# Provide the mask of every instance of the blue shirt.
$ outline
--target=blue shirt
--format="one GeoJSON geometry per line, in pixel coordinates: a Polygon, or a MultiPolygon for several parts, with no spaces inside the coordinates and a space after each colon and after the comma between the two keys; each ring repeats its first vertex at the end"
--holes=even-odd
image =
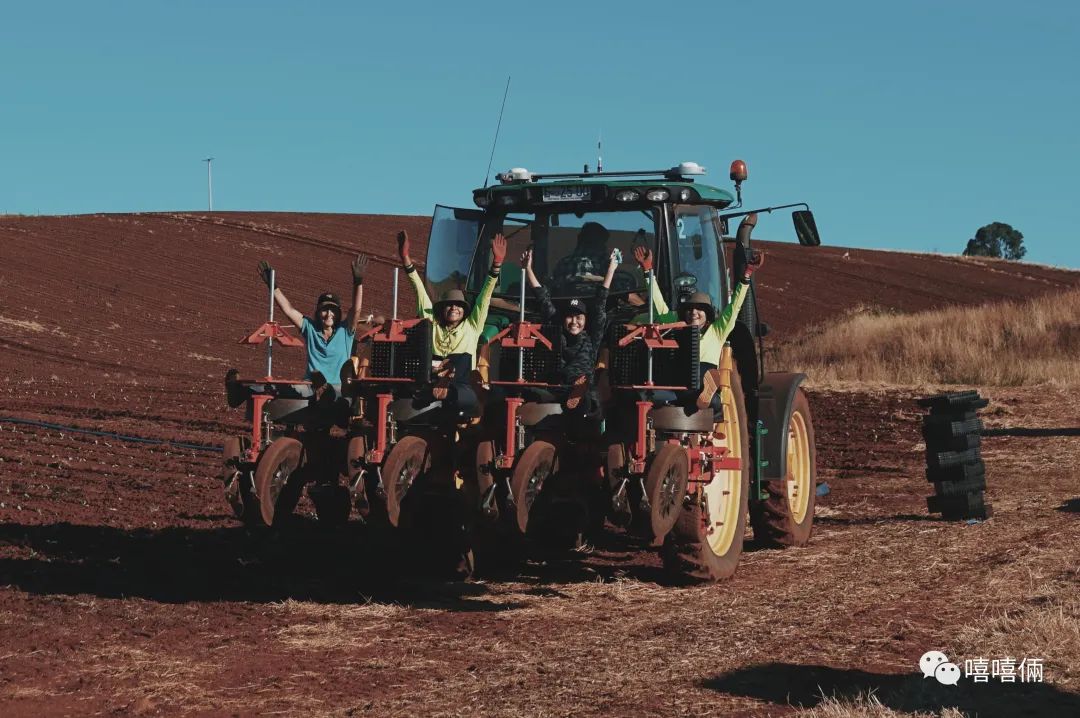
{"type": "Polygon", "coordinates": [[[304,379],[310,379],[313,373],[317,371],[322,373],[328,383],[335,384],[340,383],[340,370],[350,357],[355,333],[343,326],[336,327],[328,340],[324,339],[321,332],[309,318],[305,316],[301,328],[301,334],[305,341],[307,356],[307,369],[304,379]]]}

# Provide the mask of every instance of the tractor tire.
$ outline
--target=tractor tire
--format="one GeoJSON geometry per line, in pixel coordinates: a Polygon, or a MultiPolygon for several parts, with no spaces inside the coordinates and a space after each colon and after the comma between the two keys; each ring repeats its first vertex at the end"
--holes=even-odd
{"type": "Polygon", "coordinates": [[[747,519],[751,471],[750,430],[739,370],[733,366],[731,377],[731,387],[722,391],[724,421],[715,428],[725,436],[724,443],[729,448],[729,454],[740,459],[740,470],[715,472],[710,483],[698,486],[690,496],[690,505],[684,507],[673,528],[664,539],[661,552],[664,568],[670,579],[677,582],[696,581],[715,581],[731,577],[735,572],[742,552],[747,519]]]}
{"type": "Polygon", "coordinates": [[[556,447],[552,443],[541,440],[534,440],[524,451],[516,463],[512,473],[510,484],[515,506],[515,525],[522,536],[527,534],[531,511],[547,480],[558,471],[558,461],[556,447]]]}
{"type": "Polygon", "coordinates": [[[972,478],[985,475],[985,465],[982,459],[969,463],[942,468],[928,468],[926,471],[927,481],[934,482],[961,481],[972,478]]]}
{"type": "Polygon", "coordinates": [[[973,463],[980,460],[980,448],[974,448],[963,451],[931,452],[927,451],[927,467],[933,469],[940,469],[967,464],[973,463]]]}
{"type": "Polygon", "coordinates": [[[246,436],[232,436],[225,440],[223,448],[222,473],[225,495],[236,517],[247,526],[258,526],[263,523],[254,489],[253,472],[240,467],[243,456],[251,442],[246,436]]]}
{"type": "Polygon", "coordinates": [[[981,447],[981,435],[978,433],[971,433],[958,436],[942,437],[932,437],[926,441],[926,449],[928,453],[934,453],[952,451],[965,451],[981,447]]]}
{"type": "Polygon", "coordinates": [[[391,450],[385,461],[382,472],[385,495],[387,518],[391,526],[398,527],[400,522],[403,502],[416,479],[430,470],[433,464],[432,451],[428,441],[422,437],[413,435],[402,438],[391,450]]]}
{"type": "Polygon", "coordinates": [[[972,518],[984,519],[992,517],[992,507],[985,499],[984,491],[976,491],[957,496],[931,496],[926,498],[928,511],[932,513],[941,513],[943,518],[947,520],[967,519],[972,518]]]}
{"type": "Polygon", "coordinates": [[[297,439],[282,436],[269,445],[261,455],[256,466],[254,478],[262,520],[268,526],[280,526],[284,519],[291,514],[299,497],[303,482],[298,469],[302,468],[303,454],[302,445],[297,439]]]}
{"type": "Polygon", "coordinates": [[[954,481],[938,482],[934,484],[936,495],[946,497],[961,496],[969,493],[982,492],[985,490],[986,486],[985,476],[978,476],[972,478],[959,481],[954,481]]]}
{"type": "Polygon", "coordinates": [[[673,528],[681,513],[688,486],[689,462],[686,449],[679,445],[663,444],[650,464],[645,484],[650,507],[650,528],[653,539],[662,539],[673,528]]]}
{"type": "Polygon", "coordinates": [[[929,442],[939,438],[946,438],[979,433],[983,428],[983,422],[977,417],[975,412],[969,412],[958,416],[947,416],[929,415],[924,417],[923,421],[922,434],[925,440],[929,442]]]}
{"type": "Polygon", "coordinates": [[[750,515],[755,539],[763,546],[805,546],[810,540],[816,504],[816,460],[815,435],[807,397],[803,389],[798,388],[788,421],[787,470],[785,480],[763,482],[763,486],[768,495],[764,500],[752,502],[750,515]]]}

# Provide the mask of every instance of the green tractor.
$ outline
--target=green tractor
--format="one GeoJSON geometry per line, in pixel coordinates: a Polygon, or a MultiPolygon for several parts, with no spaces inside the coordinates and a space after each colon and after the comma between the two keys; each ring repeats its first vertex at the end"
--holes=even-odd
{"type": "Polygon", "coordinates": [[[560,503],[541,501],[545,484],[570,486],[594,483],[593,462],[580,460],[582,449],[594,453],[606,481],[611,518],[631,513],[628,529],[646,536],[663,556],[665,567],[676,577],[718,580],[734,574],[748,520],[758,541],[766,546],[803,545],[810,539],[816,498],[814,428],[801,374],[766,371],[762,349],[769,328],[759,318],[752,284],[723,350],[718,391],[722,408],[701,410],[675,406],[670,395],[701,389],[698,352],[699,330],[682,322],[658,323],[650,298],[656,289],[672,308],[693,293],[705,292],[719,312],[731,301],[735,279],[752,259],[750,235],[757,215],[790,208],[799,244],[813,248],[821,243],[813,216],[805,203],[743,210],[741,191],[748,170],[739,159],[730,166],[735,193],[698,182],[705,169],[691,161],[660,171],[535,174],[519,168],[497,176],[500,183],[473,191],[474,209],[436,207],[426,257],[426,276],[431,296],[459,287],[474,301],[486,274],[493,236],[504,234],[510,246],[489,313],[485,370],[493,392],[487,401],[510,408],[487,412],[487,439],[479,442],[475,467],[463,472],[482,502],[477,511],[490,517],[510,514],[518,532],[525,532],[530,514],[560,503]],[[560,410],[531,407],[527,388],[550,385],[546,375],[559,360],[557,338],[540,326],[537,301],[525,290],[525,275],[512,260],[531,247],[535,270],[555,301],[592,300],[612,248],[628,259],[617,267],[607,300],[608,323],[598,382],[606,411],[602,438],[589,445],[571,435],[572,459],[558,460],[565,443],[552,438],[552,416],[560,410]],[[646,272],[629,258],[642,246],[655,258],[653,272],[646,272]],[[556,473],[583,473],[568,483],[551,480],[556,473]],[[729,221],[743,218],[736,235],[728,236],[729,221]],[[548,442],[543,451],[529,450],[534,441],[548,442]]]}

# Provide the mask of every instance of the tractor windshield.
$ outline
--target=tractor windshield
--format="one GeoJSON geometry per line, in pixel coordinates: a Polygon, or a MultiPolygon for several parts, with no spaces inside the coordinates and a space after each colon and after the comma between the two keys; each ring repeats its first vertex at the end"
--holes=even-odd
{"type": "Polygon", "coordinates": [[[722,282],[720,243],[721,239],[717,230],[716,212],[712,207],[699,205],[679,205],[674,208],[674,222],[672,248],[672,264],[675,271],[673,284],[679,294],[687,294],[697,291],[703,291],[713,298],[715,305],[724,306],[727,302],[727,291],[722,282]]]}
{"type": "Polygon", "coordinates": [[[490,242],[495,233],[502,232],[508,241],[508,254],[495,295],[508,300],[517,300],[523,277],[518,258],[530,245],[534,250],[533,268],[540,282],[549,289],[554,298],[592,297],[603,281],[612,249],[619,248],[623,259],[615,273],[611,287],[611,294],[639,292],[644,289],[644,277],[632,257],[635,246],[644,245],[656,251],[656,215],[653,210],[615,212],[560,212],[496,216],[483,230],[481,241],[482,251],[478,252],[470,281],[470,290],[478,291],[483,281],[490,258],[490,242]]]}

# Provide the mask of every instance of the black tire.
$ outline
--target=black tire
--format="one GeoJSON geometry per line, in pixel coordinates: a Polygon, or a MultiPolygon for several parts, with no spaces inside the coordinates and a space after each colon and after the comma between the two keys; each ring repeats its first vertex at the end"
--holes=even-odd
{"type": "Polygon", "coordinates": [[[673,528],[681,512],[688,485],[689,462],[686,449],[680,445],[664,444],[659,449],[650,464],[645,484],[651,512],[650,519],[650,528],[654,539],[662,538],[673,528]]]}
{"type": "Polygon", "coordinates": [[[928,510],[932,513],[941,513],[946,520],[953,520],[975,518],[983,519],[992,517],[992,508],[985,498],[983,491],[969,493],[959,496],[933,496],[927,497],[928,510]]]}
{"type": "Polygon", "coordinates": [[[972,478],[960,481],[954,481],[938,482],[934,484],[936,495],[947,497],[960,496],[976,492],[983,492],[986,487],[985,475],[972,478]]]}
{"type": "Polygon", "coordinates": [[[985,464],[981,459],[970,463],[942,468],[928,468],[926,471],[927,480],[931,482],[961,481],[979,476],[985,475],[985,464]]]}
{"type": "Polygon", "coordinates": [[[926,449],[928,453],[933,453],[953,451],[964,451],[981,447],[982,439],[981,435],[977,433],[972,433],[959,436],[941,437],[932,437],[926,441],[926,449]]]}
{"type": "Polygon", "coordinates": [[[973,463],[980,460],[980,451],[977,447],[963,451],[933,452],[927,451],[927,462],[928,468],[935,469],[945,468],[973,463]]]}
{"type": "Polygon", "coordinates": [[[397,527],[401,519],[402,506],[410,489],[418,478],[431,469],[433,456],[429,442],[423,437],[413,435],[402,438],[391,450],[384,463],[382,474],[386,506],[387,518],[391,526],[397,527]]]}
{"type": "Polygon", "coordinates": [[[969,403],[979,400],[979,395],[977,390],[966,390],[958,392],[947,392],[920,399],[916,402],[920,407],[929,408],[936,412],[956,406],[965,406],[969,403]]]}
{"type": "Polygon", "coordinates": [[[534,506],[543,489],[544,483],[558,471],[558,457],[554,444],[541,440],[534,440],[520,456],[513,470],[510,483],[513,494],[515,509],[514,521],[518,531],[523,535],[527,534],[530,517],[534,506]]]}
{"type": "Polygon", "coordinates": [[[222,477],[226,499],[233,511],[235,516],[247,526],[262,526],[262,519],[254,489],[254,481],[253,472],[242,465],[243,456],[250,445],[250,439],[245,436],[233,436],[226,439],[223,446],[222,469],[222,477]]]}
{"type": "Polygon", "coordinates": [[[664,568],[670,578],[676,581],[714,581],[728,578],[735,573],[742,552],[747,519],[751,469],[750,432],[740,374],[736,367],[731,371],[731,388],[723,391],[725,423],[718,426],[725,435],[733,454],[737,449],[741,464],[740,470],[716,475],[708,485],[699,485],[691,496],[690,504],[685,506],[672,530],[666,535],[661,551],[664,568]],[[733,525],[724,526],[714,521],[717,513],[729,517],[733,525]],[[735,498],[722,499],[725,488],[732,493],[739,493],[735,498]],[[711,494],[716,504],[710,508],[707,503],[711,494]],[[738,439],[730,438],[737,432],[738,439]],[[716,526],[722,526],[721,531],[716,531],[716,526]]]}
{"type": "Polygon", "coordinates": [[[301,443],[294,438],[283,437],[276,440],[267,447],[259,458],[255,471],[254,480],[262,521],[269,526],[280,525],[287,515],[291,514],[300,493],[303,481],[299,471],[302,467],[303,452],[301,443]]]}
{"type": "Polygon", "coordinates": [[[945,438],[980,432],[983,428],[983,423],[972,411],[959,417],[941,416],[925,416],[923,422],[922,433],[925,440],[932,441],[938,438],[945,438]]]}
{"type": "Polygon", "coordinates": [[[816,449],[815,436],[808,398],[801,388],[796,392],[788,422],[788,461],[787,474],[783,481],[767,481],[762,484],[768,495],[764,500],[750,502],[750,516],[755,539],[761,546],[805,546],[810,540],[816,506],[816,449]]]}

